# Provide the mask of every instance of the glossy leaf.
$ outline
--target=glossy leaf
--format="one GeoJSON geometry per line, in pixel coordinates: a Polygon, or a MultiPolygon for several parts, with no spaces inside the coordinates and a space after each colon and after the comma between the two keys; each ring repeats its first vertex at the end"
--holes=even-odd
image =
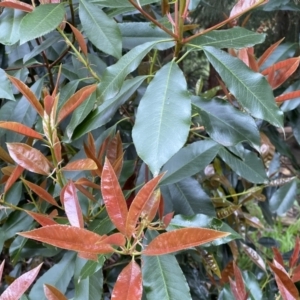
{"type": "Polygon", "coordinates": [[[81,0],[79,7],[79,14],[83,29],[85,33],[91,42],[100,50],[117,58],[121,58],[121,50],[122,46],[121,41],[121,34],[116,22],[110,18],[95,4],[85,0],[81,0]]]}
{"type": "Polygon", "coordinates": [[[189,216],[194,215],[198,213],[205,214],[209,216],[215,216],[215,208],[209,196],[205,192],[199,183],[195,178],[190,177],[182,180],[176,183],[161,187],[162,194],[166,202],[167,203],[173,205],[168,209],[176,213],[183,214],[189,216]]]}
{"type": "Polygon", "coordinates": [[[246,179],[250,182],[255,183],[263,183],[268,181],[262,161],[253,153],[245,150],[243,159],[238,158],[225,149],[220,149],[219,154],[223,161],[230,166],[230,168],[236,172],[239,175],[246,179]]]}
{"type": "Polygon", "coordinates": [[[23,44],[29,41],[44,35],[55,29],[62,22],[65,15],[64,3],[60,4],[46,4],[38,6],[30,13],[23,18],[20,27],[20,43],[23,44]],[[47,20],[47,22],[44,21],[47,20]]]}
{"type": "Polygon", "coordinates": [[[30,12],[34,9],[32,5],[19,1],[15,0],[4,0],[0,2],[0,7],[5,7],[15,9],[21,10],[26,12],[30,12]]]}
{"type": "Polygon", "coordinates": [[[113,165],[120,156],[122,156],[123,152],[122,140],[121,139],[120,132],[118,131],[116,135],[111,139],[107,147],[106,152],[106,156],[109,160],[112,165],[113,165]]]}
{"type": "Polygon", "coordinates": [[[217,143],[211,140],[207,140],[203,141],[198,141],[188,145],[177,152],[163,167],[162,172],[166,172],[165,176],[160,183],[160,186],[168,184],[175,183],[185,178],[193,175],[201,171],[212,161],[219,151],[220,147],[217,143]]]}
{"type": "Polygon", "coordinates": [[[297,182],[298,181],[294,180],[279,188],[272,196],[269,201],[270,210],[278,215],[282,215],[286,213],[292,206],[296,198],[297,190],[297,182]]]}
{"type": "Polygon", "coordinates": [[[42,214],[27,210],[26,213],[28,214],[36,221],[42,226],[57,225],[57,223],[51,218],[47,215],[42,214]]]}
{"type": "Polygon", "coordinates": [[[68,300],[60,291],[53,286],[52,286],[48,284],[44,284],[44,291],[45,295],[47,298],[47,300],[68,300]]]}
{"type": "Polygon", "coordinates": [[[15,300],[20,298],[30,286],[33,282],[37,276],[42,265],[41,263],[40,265],[33,269],[25,273],[19,277],[4,291],[0,297],[1,300],[15,300]]]}
{"type": "Polygon", "coordinates": [[[55,199],[44,189],[38,185],[35,184],[26,180],[23,180],[23,181],[29,188],[31,190],[35,193],[42,199],[46,201],[52,205],[57,206],[59,206],[58,205],[55,199]]]}
{"type": "Polygon", "coordinates": [[[272,91],[265,78],[261,74],[253,72],[240,60],[231,56],[224,51],[211,47],[204,47],[204,51],[208,59],[226,84],[229,90],[236,98],[239,103],[256,118],[265,120],[276,126],[282,126],[283,119],[283,115],[276,105],[272,91]]]}
{"type": "Polygon", "coordinates": [[[275,99],[277,103],[284,102],[282,101],[292,100],[296,98],[299,98],[300,96],[300,92],[298,89],[297,91],[289,92],[276,97],[275,99]]]}
{"type": "Polygon", "coordinates": [[[214,230],[202,228],[191,228],[185,228],[179,229],[161,234],[152,241],[150,243],[142,252],[145,255],[161,255],[170,253],[193,247],[198,246],[229,235],[230,234],[214,230]]]}
{"type": "Polygon", "coordinates": [[[191,216],[187,216],[178,214],[174,216],[166,230],[169,231],[185,228],[206,228],[216,230],[219,232],[231,233],[222,238],[217,239],[206,245],[201,246],[203,247],[208,246],[208,247],[212,245],[216,246],[227,243],[235,239],[239,239],[240,235],[235,232],[230,226],[220,220],[216,218],[209,217],[203,214],[198,214],[191,216]]]}
{"type": "MultiPolygon", "coordinates": [[[[21,24],[22,19],[26,14],[26,13],[20,10],[16,9],[8,8],[8,5],[2,12],[0,18],[0,42],[5,45],[12,45],[18,42],[20,37],[20,22],[21,24]]],[[[19,2],[21,6],[24,5],[29,5],[25,3],[20,1],[14,1],[14,2],[17,6],[19,2]]],[[[4,1],[0,2],[0,8],[4,3],[8,3],[10,1],[4,1]]]]}
{"type": "Polygon", "coordinates": [[[61,202],[63,203],[67,217],[71,225],[80,228],[84,228],[84,222],[82,212],[77,195],[76,188],[73,182],[69,181],[63,188],[60,195],[61,202]]]}
{"type": "Polygon", "coordinates": [[[10,176],[9,177],[6,183],[4,188],[4,192],[7,193],[7,192],[11,187],[20,177],[24,170],[23,166],[17,165],[14,169],[10,176]]]}
{"type": "Polygon", "coordinates": [[[7,76],[9,79],[23,95],[30,103],[35,109],[42,118],[44,117],[44,111],[42,106],[35,95],[29,87],[20,80],[15,77],[14,77],[7,75],[7,76]]]}
{"type": "Polygon", "coordinates": [[[67,100],[61,108],[58,114],[57,121],[57,123],[59,123],[71,113],[82,103],[96,90],[97,86],[95,85],[91,85],[83,88],[78,91],[67,100]]]}
{"type": "Polygon", "coordinates": [[[17,163],[25,169],[26,169],[32,172],[44,175],[49,175],[51,172],[51,166],[49,162],[46,158],[40,151],[25,144],[19,143],[8,143],[7,146],[10,155],[14,160],[17,163]]]}
{"type": "Polygon", "coordinates": [[[118,182],[118,180],[112,167],[108,159],[106,158],[102,173],[101,180],[101,188],[103,200],[105,204],[107,212],[111,220],[114,224],[118,230],[124,234],[126,234],[126,222],[128,214],[128,211],[125,199],[121,188],[118,182]]]}
{"type": "Polygon", "coordinates": [[[148,182],[141,188],[135,197],[130,206],[127,218],[126,225],[126,233],[127,237],[131,237],[134,232],[136,226],[139,218],[145,209],[154,191],[157,186],[163,175],[164,174],[161,174],[148,182]]]}
{"type": "MultiPolygon", "coordinates": [[[[76,139],[91,131],[100,127],[108,123],[122,104],[129,99],[146,78],[146,76],[138,76],[135,78],[126,80],[119,84],[123,86],[120,91],[116,96],[109,100],[102,103],[101,95],[97,98],[102,104],[92,111],[80,125],[76,129],[72,137],[74,139],[76,139]]],[[[106,87],[101,87],[101,94],[102,90],[106,87]]]]}
{"type": "Polygon", "coordinates": [[[64,167],[61,169],[65,171],[88,170],[96,170],[97,168],[97,164],[92,159],[88,158],[84,159],[82,159],[73,161],[68,163],[65,167],[64,167]]]}
{"type": "MultiPolygon", "coordinates": [[[[234,273],[235,277],[235,285],[234,283],[236,293],[233,294],[238,295],[238,298],[236,299],[245,300],[247,299],[247,294],[245,288],[245,286],[242,275],[240,270],[237,266],[235,262],[233,262],[234,273]]],[[[232,280],[231,283],[231,288],[233,292],[232,284],[232,280]]]]}
{"type": "Polygon", "coordinates": [[[82,52],[87,56],[88,52],[86,43],[85,42],[84,37],[80,31],[75,27],[71,24],[69,22],[69,25],[73,32],[82,52]]]}
{"type": "Polygon", "coordinates": [[[283,37],[282,39],[275,43],[270,46],[262,55],[259,59],[258,61],[258,65],[259,67],[263,65],[264,63],[273,52],[279,45],[284,39],[283,37]]]}
{"type": "Polygon", "coordinates": [[[234,28],[223,30],[215,30],[196,38],[192,40],[189,44],[199,46],[212,46],[218,48],[235,48],[237,49],[247,47],[251,47],[257,44],[264,42],[266,35],[257,33],[240,27],[234,27],[234,28]]]}
{"type": "Polygon", "coordinates": [[[253,6],[257,6],[258,2],[261,5],[266,3],[269,1],[267,0],[239,0],[234,6],[232,9],[230,13],[230,17],[237,15],[244,11],[246,11],[253,6]]]}
{"type": "Polygon", "coordinates": [[[138,300],[142,299],[142,276],[140,267],[133,259],[121,272],[117,279],[116,283],[112,292],[111,299],[114,300],[138,300]]]}
{"type": "Polygon", "coordinates": [[[273,89],[277,88],[289,78],[296,71],[298,67],[300,62],[299,58],[291,58],[286,60],[277,63],[266,69],[261,72],[264,76],[268,75],[267,79],[273,89]],[[271,73],[274,72],[274,74],[272,78],[271,73]]]}
{"type": "Polygon", "coordinates": [[[242,142],[246,141],[256,149],[259,151],[260,147],[260,138],[257,126],[253,118],[235,108],[229,103],[217,98],[212,99],[208,101],[200,98],[195,97],[193,100],[193,104],[199,109],[201,118],[210,137],[223,146],[232,146],[242,142]]]}
{"type": "Polygon", "coordinates": [[[88,190],[81,185],[75,183],[76,188],[84,195],[89,199],[94,202],[96,203],[97,201],[93,195],[93,194],[88,191],[88,190]]]}
{"type": "Polygon", "coordinates": [[[184,144],[187,138],[190,126],[191,108],[190,98],[187,92],[187,88],[185,79],[183,73],[175,62],[170,62],[159,70],[149,85],[139,105],[135,123],[132,133],[133,140],[138,154],[144,161],[154,175],[158,174],[162,165],[166,163],[184,144]],[[173,125],[176,119],[176,126],[173,125]]]}
{"type": "Polygon", "coordinates": [[[141,61],[147,54],[156,44],[156,42],[150,42],[143,44],[136,47],[131,50],[119,59],[117,63],[107,68],[104,73],[102,77],[101,83],[99,85],[100,94],[98,98],[98,103],[104,103],[108,100],[116,96],[120,90],[122,86],[127,75],[133,71],[139,66],[141,61]]]}
{"type": "Polygon", "coordinates": [[[103,237],[90,231],[85,229],[72,226],[64,225],[52,225],[39,228],[31,231],[27,231],[19,233],[18,234],[24,237],[36,240],[42,242],[47,243],[56,247],[79,252],[84,252],[97,254],[104,253],[108,253],[113,252],[113,248],[109,244],[103,243],[103,237]]]}
{"type": "Polygon", "coordinates": [[[284,300],[298,299],[299,295],[298,291],[296,287],[292,281],[287,273],[273,264],[272,263],[268,263],[270,267],[275,274],[275,279],[281,294],[284,300]]]}
{"type": "MultiPolygon", "coordinates": [[[[184,275],[175,256],[170,254],[155,256],[150,256],[142,255],[142,259],[143,263],[142,267],[143,281],[144,290],[148,300],[156,300],[160,299],[169,300],[192,300],[190,293],[188,284],[184,275]]],[[[158,232],[147,230],[145,237],[145,242],[149,243],[153,239],[158,236],[158,232]]]]}
{"type": "Polygon", "coordinates": [[[15,122],[1,122],[0,120],[0,128],[7,129],[24,135],[30,137],[37,139],[43,139],[42,135],[37,132],[34,130],[22,124],[15,122]]]}
{"type": "Polygon", "coordinates": [[[300,241],[299,237],[296,238],[295,247],[289,261],[289,266],[290,268],[294,268],[296,265],[298,261],[300,250],[300,241]]]}

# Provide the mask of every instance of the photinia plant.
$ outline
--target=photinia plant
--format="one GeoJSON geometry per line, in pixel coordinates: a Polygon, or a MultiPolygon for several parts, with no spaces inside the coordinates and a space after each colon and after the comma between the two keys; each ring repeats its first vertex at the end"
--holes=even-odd
{"type": "Polygon", "coordinates": [[[297,77],[299,62],[295,46],[280,39],[262,50],[256,46],[263,44],[267,36],[262,24],[248,25],[257,13],[286,9],[298,11],[292,4],[263,0],[215,1],[163,0],[126,0],[76,1],[42,0],[30,4],[15,0],[0,1],[0,79],[0,143],[0,245],[9,273],[0,299],[16,299],[24,294],[32,282],[37,278],[28,294],[30,300],[53,299],[181,299],[262,299],[262,294],[275,295],[278,290],[284,299],[295,299],[299,296],[294,283],[299,279],[298,271],[299,240],[287,266],[278,250],[273,250],[275,258],[271,264],[263,245],[265,229],[292,207],[298,191],[298,161],[282,139],[288,131],[299,145],[299,81],[297,77]],[[196,15],[206,16],[212,7],[217,18],[198,25],[196,15]],[[243,259],[251,262],[255,273],[243,271],[243,259]],[[282,168],[281,156],[285,156],[293,167],[282,168]],[[196,78],[191,78],[194,65],[203,73],[196,78]],[[219,5],[226,7],[217,14],[219,5]]]}

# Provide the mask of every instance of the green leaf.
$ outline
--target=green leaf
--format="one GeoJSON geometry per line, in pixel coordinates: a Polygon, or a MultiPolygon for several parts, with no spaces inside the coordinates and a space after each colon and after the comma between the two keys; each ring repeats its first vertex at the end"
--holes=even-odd
{"type": "Polygon", "coordinates": [[[20,37],[20,24],[22,20],[22,19],[26,14],[26,13],[20,10],[15,9],[5,8],[2,12],[0,16],[0,42],[5,45],[12,45],[16,43],[19,39],[20,37]]]}
{"type": "Polygon", "coordinates": [[[158,174],[162,165],[166,163],[185,143],[189,132],[191,113],[191,101],[187,91],[187,84],[183,73],[175,62],[170,62],[159,70],[149,85],[139,105],[137,113],[136,120],[132,133],[134,143],[138,154],[149,166],[149,168],[154,175],[158,174]]]}
{"type": "Polygon", "coordinates": [[[78,279],[81,280],[85,279],[99,271],[102,267],[105,260],[104,257],[104,255],[101,255],[101,258],[103,258],[101,263],[100,263],[97,261],[87,261],[82,268],[79,275],[78,279]]]}
{"type": "Polygon", "coordinates": [[[125,81],[120,91],[116,96],[111,99],[107,100],[99,106],[88,115],[83,122],[76,127],[72,136],[72,140],[75,140],[87,133],[102,126],[111,120],[114,115],[119,107],[126,101],[127,101],[142,83],[145,80],[146,76],[138,76],[133,79],[129,79],[125,81]]]}
{"type": "Polygon", "coordinates": [[[211,140],[205,140],[203,141],[198,141],[188,145],[177,152],[163,167],[162,172],[167,172],[161,181],[160,186],[168,184],[175,183],[185,178],[193,175],[203,170],[215,157],[219,151],[220,147],[217,143],[211,140]]]}
{"type": "Polygon", "coordinates": [[[199,183],[196,179],[189,177],[191,178],[186,178],[176,183],[167,185],[161,188],[164,198],[166,207],[168,211],[174,211],[176,215],[178,213],[191,216],[200,213],[211,216],[215,216],[215,209],[208,195],[204,192],[199,183]],[[172,204],[172,207],[169,205],[172,204]]]}
{"type": "Polygon", "coordinates": [[[44,294],[43,285],[46,283],[54,286],[64,294],[66,291],[71,279],[74,274],[75,263],[76,253],[69,251],[64,254],[61,260],[52,267],[39,278],[30,291],[29,296],[31,300],[47,300],[44,294]]]}
{"type": "Polygon", "coordinates": [[[297,191],[297,180],[294,180],[286,184],[281,187],[274,193],[269,201],[269,204],[271,212],[275,213],[280,216],[284,214],[291,208],[293,204],[296,199],[297,191]]]}
{"type": "Polygon", "coordinates": [[[243,157],[243,159],[241,159],[232,154],[224,148],[220,148],[219,154],[223,161],[234,171],[240,176],[253,183],[266,183],[268,180],[264,167],[263,163],[259,157],[255,153],[245,150],[243,157]]]}
{"type": "Polygon", "coordinates": [[[257,44],[263,43],[266,37],[266,34],[261,34],[239,27],[234,27],[234,28],[223,30],[215,30],[194,39],[188,45],[195,46],[212,46],[218,48],[236,48],[238,49],[248,47],[252,47],[257,44]]]}
{"type": "Polygon", "coordinates": [[[256,73],[250,69],[240,60],[219,49],[212,47],[203,47],[207,58],[219,74],[231,93],[235,96],[238,102],[255,117],[261,119],[265,120],[276,126],[283,126],[283,114],[276,104],[274,98],[272,90],[266,79],[260,73],[256,73]]]}
{"type": "Polygon", "coordinates": [[[235,239],[241,238],[241,236],[236,232],[228,225],[220,220],[216,218],[210,217],[206,215],[201,214],[197,214],[190,217],[182,215],[176,215],[171,221],[168,227],[167,226],[167,231],[170,231],[182,228],[186,228],[190,227],[195,228],[206,228],[215,230],[223,232],[227,232],[231,234],[229,235],[218,239],[206,244],[202,245],[202,247],[216,246],[227,243],[235,239]]]}
{"type": "Polygon", "coordinates": [[[65,14],[64,3],[60,4],[44,4],[39,6],[35,8],[33,12],[26,15],[22,20],[20,27],[20,45],[46,34],[58,27],[63,20],[65,14]]]}
{"type": "Polygon", "coordinates": [[[117,58],[121,58],[122,52],[121,34],[116,22],[112,19],[107,16],[97,5],[87,1],[81,0],[79,4],[79,14],[83,29],[89,40],[100,50],[117,58]]]}
{"type": "MultiPolygon", "coordinates": [[[[139,45],[149,42],[157,41],[158,42],[163,39],[167,39],[171,37],[161,29],[148,22],[139,22],[137,27],[137,22],[126,22],[121,24],[120,22],[119,27],[121,31],[123,48],[127,49],[131,49],[139,45]]],[[[173,46],[174,46],[174,42],[169,42],[165,43],[158,43],[156,47],[159,50],[165,50],[173,46]]]]}
{"type": "Polygon", "coordinates": [[[224,146],[232,146],[244,141],[246,141],[258,151],[260,147],[260,137],[258,129],[254,120],[247,114],[242,112],[235,108],[229,103],[220,99],[216,98],[209,100],[202,99],[199,97],[193,97],[192,99],[193,103],[199,110],[204,125],[207,132],[215,141],[224,146]]]}
{"type": "Polygon", "coordinates": [[[51,46],[57,43],[62,39],[60,35],[59,34],[55,34],[50,36],[44,41],[39,45],[38,45],[29,53],[25,55],[23,59],[23,63],[26,63],[27,61],[41,53],[43,51],[47,49],[51,46]]]}
{"type": "Polygon", "coordinates": [[[88,115],[93,109],[95,104],[96,98],[96,94],[92,93],[81,105],[76,108],[72,114],[72,118],[65,131],[66,135],[70,140],[72,136],[75,129],[88,115]]]}
{"type": "Polygon", "coordinates": [[[12,86],[11,82],[9,80],[6,75],[5,71],[4,70],[0,68],[0,83],[1,81],[0,90],[0,98],[3,98],[11,100],[15,100],[13,93],[12,86]]]}
{"type": "MultiPolygon", "coordinates": [[[[142,259],[143,263],[142,268],[143,282],[144,290],[147,296],[147,300],[155,300],[159,299],[170,300],[191,300],[189,288],[184,275],[174,255],[168,254],[167,255],[153,256],[148,256],[142,255],[142,259]]],[[[154,231],[148,230],[145,237],[147,244],[157,236],[158,236],[158,233],[154,231]]]]}
{"type": "Polygon", "coordinates": [[[140,64],[145,55],[155,46],[157,42],[149,42],[142,45],[136,47],[131,50],[123,56],[120,59],[117,63],[107,68],[102,77],[101,83],[99,85],[100,94],[97,99],[98,103],[102,103],[116,96],[120,90],[123,84],[125,79],[129,73],[133,72],[140,64]]]}

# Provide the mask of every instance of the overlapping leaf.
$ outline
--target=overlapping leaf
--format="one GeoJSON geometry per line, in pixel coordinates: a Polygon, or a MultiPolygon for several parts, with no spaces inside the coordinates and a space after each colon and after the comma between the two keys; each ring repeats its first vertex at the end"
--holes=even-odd
{"type": "Polygon", "coordinates": [[[20,43],[22,44],[46,34],[55,29],[62,22],[65,15],[64,3],[59,4],[44,4],[37,7],[30,13],[23,18],[20,27],[20,43]]]}
{"type": "Polygon", "coordinates": [[[42,135],[34,130],[22,124],[15,122],[1,122],[0,120],[0,128],[1,128],[13,131],[23,135],[37,139],[43,139],[42,135]]]}
{"type": "Polygon", "coordinates": [[[235,96],[238,102],[255,117],[261,119],[265,120],[276,126],[282,126],[283,118],[283,113],[278,108],[275,102],[272,90],[265,79],[262,75],[251,70],[240,60],[232,56],[221,50],[211,47],[204,47],[204,51],[208,59],[219,74],[231,93],[235,96]]]}
{"type": "Polygon", "coordinates": [[[139,105],[135,124],[132,133],[134,143],[138,154],[147,164],[154,175],[158,174],[160,169],[184,144],[187,138],[190,126],[191,108],[191,101],[186,89],[187,89],[186,82],[183,73],[175,62],[170,62],[159,70],[149,85],[139,105]]]}
{"type": "Polygon", "coordinates": [[[44,287],[44,291],[45,295],[47,298],[47,300],[67,300],[67,298],[57,289],[53,286],[48,284],[45,284],[44,287]]]}
{"type": "Polygon", "coordinates": [[[51,165],[47,159],[40,151],[25,144],[19,143],[8,143],[7,146],[10,155],[14,160],[17,163],[24,168],[32,172],[44,175],[49,175],[51,172],[51,165]]]}
{"type": "Polygon", "coordinates": [[[117,279],[116,283],[112,292],[111,300],[138,300],[142,299],[142,276],[140,267],[133,259],[121,272],[117,279]]]}
{"type": "Polygon", "coordinates": [[[85,33],[91,42],[100,50],[117,58],[121,58],[121,52],[122,48],[120,31],[115,21],[107,16],[97,5],[88,1],[81,0],[79,7],[79,14],[83,29],[84,29],[85,33]]]}

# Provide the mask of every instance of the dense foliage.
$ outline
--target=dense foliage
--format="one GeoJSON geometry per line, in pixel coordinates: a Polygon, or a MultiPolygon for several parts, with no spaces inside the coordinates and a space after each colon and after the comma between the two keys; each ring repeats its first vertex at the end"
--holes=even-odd
{"type": "Polygon", "coordinates": [[[300,240],[296,239],[300,224],[297,218],[300,212],[297,202],[300,162],[297,156],[300,139],[300,84],[298,71],[299,61],[299,2],[290,0],[241,0],[237,1],[165,0],[85,0],[73,1],[45,0],[30,4],[16,0],[2,0],[0,20],[0,99],[0,159],[1,175],[0,246],[2,251],[0,273],[3,279],[1,300],[82,299],[165,299],[298,299],[300,240]],[[276,30],[282,12],[289,14],[289,27],[297,33],[272,42],[272,31],[276,30]],[[263,20],[262,16],[276,22],[263,20]]]}

